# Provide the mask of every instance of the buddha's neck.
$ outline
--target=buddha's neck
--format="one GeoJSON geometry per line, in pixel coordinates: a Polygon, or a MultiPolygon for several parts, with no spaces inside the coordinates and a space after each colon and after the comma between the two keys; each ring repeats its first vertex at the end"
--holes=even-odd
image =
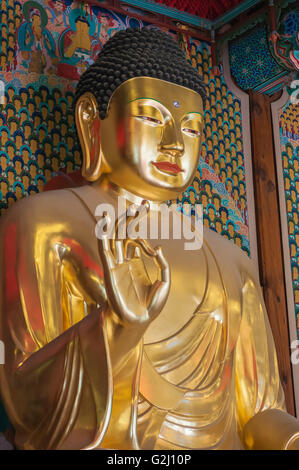
{"type": "Polygon", "coordinates": [[[120,197],[126,200],[128,205],[133,204],[139,206],[146,201],[148,202],[150,209],[158,209],[160,204],[166,201],[154,201],[146,197],[143,197],[127,190],[113,183],[106,178],[101,178],[101,179],[93,183],[92,182],[92,186],[95,190],[102,191],[109,193],[113,193],[115,197],[120,197]]]}

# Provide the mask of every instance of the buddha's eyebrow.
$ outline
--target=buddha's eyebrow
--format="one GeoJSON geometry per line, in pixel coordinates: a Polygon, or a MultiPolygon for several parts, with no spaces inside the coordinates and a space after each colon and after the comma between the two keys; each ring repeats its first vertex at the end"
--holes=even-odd
{"type": "Polygon", "coordinates": [[[204,118],[203,114],[197,111],[198,112],[192,111],[185,114],[187,116],[190,114],[197,114],[200,115],[204,120],[204,118]]]}
{"type": "Polygon", "coordinates": [[[149,97],[140,97],[133,99],[128,102],[129,103],[139,100],[143,100],[147,99],[150,100],[155,101],[163,105],[164,107],[163,103],[156,99],[149,97]]]}

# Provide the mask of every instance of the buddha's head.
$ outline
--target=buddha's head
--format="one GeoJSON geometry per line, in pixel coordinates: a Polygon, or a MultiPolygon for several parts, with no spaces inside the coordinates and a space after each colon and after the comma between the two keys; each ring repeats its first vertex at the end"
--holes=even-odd
{"type": "Polygon", "coordinates": [[[81,77],[78,84],[75,97],[76,109],[76,123],[83,154],[83,176],[89,181],[98,181],[103,175],[113,184],[144,198],[160,201],[174,198],[192,182],[198,163],[200,153],[205,95],[205,87],[198,74],[186,60],[183,52],[174,40],[167,34],[160,31],[145,28],[141,30],[128,30],[117,33],[105,44],[96,61],[81,77]]]}

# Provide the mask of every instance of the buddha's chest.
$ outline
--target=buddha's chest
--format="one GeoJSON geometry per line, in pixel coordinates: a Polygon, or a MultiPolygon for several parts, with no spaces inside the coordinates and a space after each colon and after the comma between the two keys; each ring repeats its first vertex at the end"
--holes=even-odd
{"type": "MultiPolygon", "coordinates": [[[[166,240],[161,236],[162,230],[162,215],[155,216],[155,212],[151,212],[147,217],[147,233],[151,232],[152,223],[157,221],[157,231],[159,235],[157,239],[148,238],[149,243],[153,248],[158,245],[162,246],[163,253],[169,265],[171,277],[170,289],[167,301],[163,309],[154,321],[148,327],[144,337],[145,344],[156,343],[174,335],[183,328],[196,316],[200,316],[204,319],[203,324],[210,320],[218,322],[226,332],[227,337],[233,344],[237,339],[241,314],[241,306],[242,284],[236,263],[232,244],[208,230],[204,230],[204,240],[201,249],[186,249],[186,240],[182,238],[175,239],[176,224],[182,221],[174,217],[175,222],[170,227],[169,236],[166,240]]],[[[94,221],[86,211],[83,224],[82,217],[78,218],[76,232],[79,236],[78,243],[83,247],[87,242],[86,250],[101,270],[101,263],[98,248],[98,240],[94,238],[95,228],[95,219],[94,221]]],[[[157,267],[152,261],[144,257],[145,267],[152,283],[157,279],[157,267]]],[[[90,202],[86,196],[87,188],[79,194],[86,204],[90,202]]],[[[105,281],[104,276],[100,280],[101,284],[105,290],[105,281]]],[[[103,194],[103,200],[110,203],[114,201],[105,199],[103,194]]]]}
{"type": "MultiPolygon", "coordinates": [[[[167,302],[163,310],[149,327],[144,338],[145,344],[158,343],[178,334],[179,331],[184,332],[190,323],[196,323],[196,329],[198,337],[201,331],[206,329],[208,324],[219,324],[229,343],[231,343],[230,350],[237,340],[242,312],[242,285],[238,271],[234,266],[230,266],[221,259],[217,259],[214,252],[204,244],[200,251],[185,251],[179,242],[170,241],[164,242],[162,240],[158,242],[162,247],[169,264],[171,273],[171,286],[167,302]]],[[[147,265],[148,271],[151,277],[155,274],[153,267],[147,265]]],[[[185,341],[189,341],[188,336],[185,341]]]]}
{"type": "MultiPolygon", "coordinates": [[[[236,341],[238,334],[241,315],[241,305],[242,285],[239,273],[235,265],[225,260],[225,253],[221,256],[213,246],[205,242],[200,250],[184,250],[184,240],[167,240],[159,239],[149,241],[151,247],[162,246],[163,253],[169,265],[171,277],[170,290],[165,306],[158,316],[147,328],[144,338],[144,345],[166,341],[169,337],[176,336],[179,331],[185,331],[186,327],[194,318],[198,318],[196,327],[197,335],[209,322],[218,323],[232,346],[236,341]]],[[[105,293],[105,281],[101,262],[98,250],[98,243],[93,239],[92,243],[82,251],[89,254],[89,270],[91,278],[98,277],[99,285],[105,293]],[[98,276],[102,271],[102,277],[98,276]]],[[[157,279],[158,269],[152,260],[142,257],[145,269],[152,283],[157,279]]],[[[87,238],[85,233],[75,242],[84,247],[85,239],[92,240],[92,236],[87,238]]],[[[107,297],[107,293],[99,299],[94,299],[93,304],[100,304],[107,297]]],[[[184,341],[189,341],[188,334],[184,341]]]]}
{"type": "MultiPolygon", "coordinates": [[[[196,330],[198,335],[210,322],[219,324],[231,349],[237,340],[241,315],[241,308],[242,284],[237,266],[233,261],[234,256],[230,249],[230,244],[206,230],[202,248],[198,250],[186,250],[185,239],[165,239],[161,238],[149,240],[149,244],[154,248],[158,245],[162,246],[163,253],[169,265],[171,277],[170,289],[167,301],[163,309],[154,321],[147,328],[144,338],[145,345],[162,342],[175,335],[180,331],[185,331],[185,327],[196,318],[201,318],[197,321],[196,330]]],[[[103,271],[98,249],[98,240],[94,237],[95,226],[89,214],[85,214],[86,218],[77,223],[77,242],[89,256],[92,261],[90,265],[98,267],[90,270],[91,277],[97,277],[99,272],[103,271]]],[[[147,273],[152,283],[157,279],[158,271],[152,260],[142,257],[147,273]]],[[[99,282],[105,292],[105,280],[103,274],[99,282]]],[[[101,304],[101,299],[94,299],[93,303],[101,304]]],[[[184,341],[189,341],[188,334],[184,341]]]]}

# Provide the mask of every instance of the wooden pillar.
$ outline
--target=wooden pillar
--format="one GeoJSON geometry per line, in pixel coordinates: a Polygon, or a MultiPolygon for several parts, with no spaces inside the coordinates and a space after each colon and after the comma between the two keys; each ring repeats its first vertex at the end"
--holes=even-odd
{"type": "Polygon", "coordinates": [[[288,318],[281,234],[279,205],[276,170],[271,111],[271,99],[266,95],[256,93],[251,90],[249,91],[250,103],[251,135],[252,142],[253,176],[255,197],[256,219],[260,275],[260,279],[263,290],[265,302],[276,346],[281,381],[285,394],[287,410],[290,414],[295,414],[292,372],[290,357],[290,350],[288,324],[288,318]]]}

